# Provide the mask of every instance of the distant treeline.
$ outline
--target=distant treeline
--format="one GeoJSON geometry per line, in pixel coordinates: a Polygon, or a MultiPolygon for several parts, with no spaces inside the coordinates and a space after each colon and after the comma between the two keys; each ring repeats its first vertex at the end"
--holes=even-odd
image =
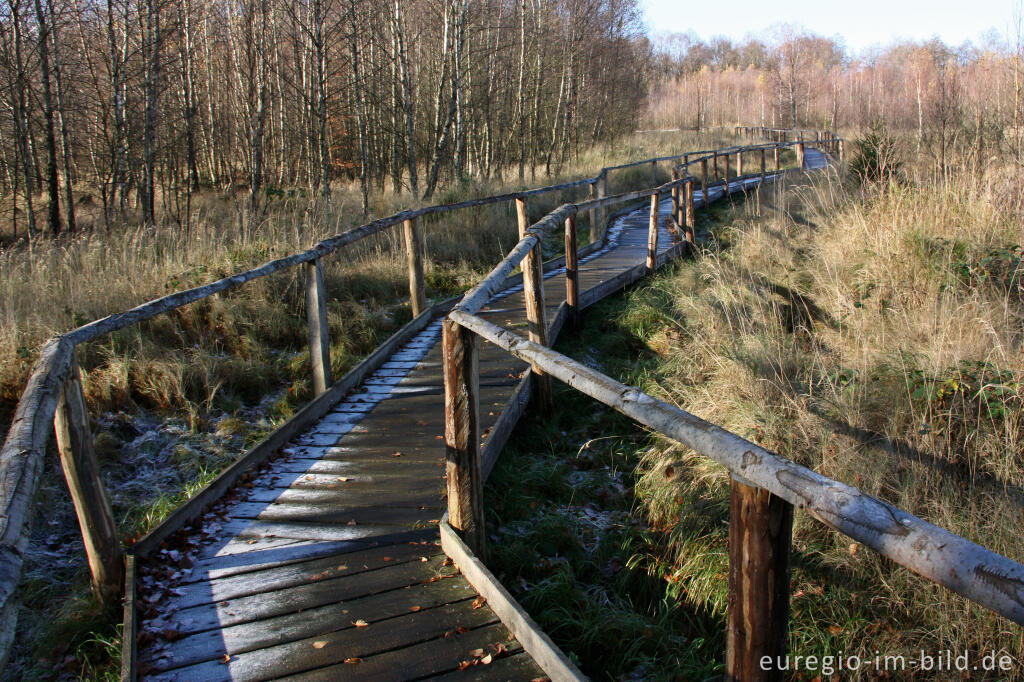
{"type": "Polygon", "coordinates": [[[735,43],[723,37],[704,42],[691,35],[675,34],[658,37],[654,45],[654,59],[661,83],[650,97],[648,127],[729,125],[740,122],[778,127],[804,126],[837,129],[863,129],[881,124],[912,139],[917,151],[933,155],[938,170],[944,169],[952,149],[967,150],[981,163],[996,146],[1021,158],[1024,70],[1024,40],[992,40],[984,48],[968,44],[954,48],[935,40],[918,43],[900,43],[859,56],[852,55],[840,42],[784,26],[765,37],[735,43]]]}
{"type": "Polygon", "coordinates": [[[18,197],[14,229],[55,232],[74,227],[75,189],[98,193],[107,220],[131,215],[150,222],[204,186],[246,190],[253,209],[279,188],[303,188],[329,202],[333,180],[360,179],[365,207],[370,188],[387,186],[429,197],[442,180],[551,169],[581,147],[632,129],[646,91],[650,52],[636,0],[30,0],[4,0],[0,15],[0,137],[0,192],[18,197]],[[45,203],[46,225],[34,215],[45,203]]]}

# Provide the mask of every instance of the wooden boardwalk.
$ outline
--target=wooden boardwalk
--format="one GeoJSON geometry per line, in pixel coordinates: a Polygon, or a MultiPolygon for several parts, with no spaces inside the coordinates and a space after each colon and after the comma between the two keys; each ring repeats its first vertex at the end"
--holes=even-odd
{"type": "MultiPolygon", "coordinates": [[[[140,610],[138,673],[142,679],[180,680],[355,679],[409,680],[418,679],[499,680],[544,678],[542,671],[441,551],[437,524],[445,510],[445,451],[440,339],[441,319],[436,319],[395,354],[321,420],[207,512],[192,534],[179,534],[140,564],[138,587],[140,610]]],[[[606,246],[580,262],[580,290],[589,290],[645,262],[649,211],[645,205],[612,221],[606,246]]],[[[527,366],[488,343],[480,349],[482,433],[485,441],[527,366]]],[[[496,296],[484,313],[493,323],[516,329],[526,325],[521,285],[496,296]]],[[[545,288],[550,320],[564,298],[564,269],[549,273],[545,288]]],[[[814,168],[826,163],[821,153],[808,149],[807,165],[814,168]]],[[[662,253],[673,245],[673,237],[662,226],[659,241],[662,253]]],[[[664,226],[670,206],[667,198],[660,206],[664,226]]],[[[714,188],[710,200],[722,194],[714,188]]]]}

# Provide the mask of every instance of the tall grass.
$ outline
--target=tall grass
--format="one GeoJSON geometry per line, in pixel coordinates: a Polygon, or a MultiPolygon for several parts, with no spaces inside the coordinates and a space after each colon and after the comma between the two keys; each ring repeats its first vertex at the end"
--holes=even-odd
{"type": "MultiPolygon", "coordinates": [[[[733,215],[694,265],[650,284],[660,304],[644,337],[663,359],[645,384],[655,394],[833,478],[852,485],[1015,560],[1024,561],[1024,271],[1021,262],[1024,174],[1009,165],[932,179],[911,176],[903,183],[854,187],[830,172],[792,189],[768,192],[733,215]]],[[[791,652],[804,655],[852,654],[873,660],[876,651],[918,659],[921,652],[970,651],[975,662],[990,650],[1007,652],[1017,660],[1012,673],[997,673],[1001,679],[1024,678],[1024,648],[1019,627],[915,575],[798,512],[794,532],[791,652]]],[[[640,510],[664,533],[665,563],[660,568],[683,604],[722,615],[726,607],[728,475],[722,467],[672,442],[660,440],[645,457],[639,486],[640,510]]],[[[899,679],[928,678],[928,672],[898,672],[899,679]]],[[[842,679],[871,678],[870,666],[842,679]]],[[[820,670],[796,677],[815,678],[820,670]]]]}

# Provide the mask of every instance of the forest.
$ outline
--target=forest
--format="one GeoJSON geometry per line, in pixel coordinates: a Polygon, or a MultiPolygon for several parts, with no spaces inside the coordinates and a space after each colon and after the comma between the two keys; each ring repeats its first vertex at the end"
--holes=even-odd
{"type": "Polygon", "coordinates": [[[359,181],[365,211],[369,193],[385,189],[430,198],[440,182],[504,174],[562,165],[570,153],[631,130],[647,85],[642,75],[649,51],[636,2],[628,0],[520,1],[213,0],[10,1],[0,17],[4,115],[0,134],[12,143],[0,149],[0,193],[20,198],[8,208],[11,237],[77,230],[77,204],[101,204],[98,220],[105,225],[120,218],[152,222],[166,216],[187,226],[191,196],[207,189],[244,194],[253,211],[278,192],[299,190],[330,202],[332,183],[359,181]]]}

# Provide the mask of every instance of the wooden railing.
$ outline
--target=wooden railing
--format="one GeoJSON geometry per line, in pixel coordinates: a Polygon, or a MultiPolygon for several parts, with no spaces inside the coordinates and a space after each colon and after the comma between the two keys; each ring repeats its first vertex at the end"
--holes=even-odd
{"type": "MultiPolygon", "coordinates": [[[[322,259],[353,243],[401,225],[408,259],[411,308],[417,320],[428,314],[423,272],[423,247],[418,218],[503,202],[515,204],[522,240],[495,271],[507,275],[531,251],[526,279],[531,316],[543,317],[543,306],[539,302],[541,259],[537,224],[530,228],[526,208],[530,197],[587,186],[591,200],[559,209],[544,220],[572,218],[572,233],[567,232],[566,264],[575,283],[577,255],[575,220],[579,210],[590,211],[590,241],[601,241],[609,207],[652,194],[650,189],[607,198],[609,172],[649,165],[654,181],[659,163],[684,163],[671,167],[675,180],[654,190],[654,194],[686,188],[691,206],[693,177],[678,177],[681,170],[696,162],[706,164],[731,155],[766,149],[778,149],[798,142],[665,156],[604,168],[597,176],[552,186],[400,212],[347,231],[318,243],[312,248],[211,283],[175,293],[89,323],[46,342],[22,394],[0,454],[0,666],[8,660],[17,621],[17,586],[21,578],[34,498],[40,480],[47,443],[55,430],[63,471],[69,487],[85,545],[94,590],[105,602],[119,599],[124,586],[125,556],[95,454],[75,349],[82,344],[263,277],[295,267],[305,270],[305,293],[314,394],[325,398],[333,388],[322,259]]],[[[279,446],[285,430],[278,429],[177,511],[176,528],[185,525],[237,480],[247,468],[257,464],[279,446]]],[[[495,280],[493,275],[472,290],[465,300],[478,303],[487,297],[495,280]]],[[[544,327],[531,327],[531,339],[544,344],[544,327]]],[[[688,239],[692,242],[692,211],[680,223],[689,225],[688,239]]],[[[579,307],[578,289],[570,295],[575,309],[579,307]]],[[[656,252],[656,229],[652,248],[656,252]]]]}
{"type": "MultiPolygon", "coordinates": [[[[774,149],[777,169],[779,145],[795,145],[802,165],[804,144],[839,155],[843,142],[829,133],[809,139],[689,155],[675,168],[672,182],[647,190],[562,206],[527,228],[521,225],[522,239],[506,258],[450,311],[443,328],[449,522],[476,555],[485,556],[480,449],[477,356],[480,338],[531,364],[534,396],[541,406],[548,405],[551,376],[628,416],[639,423],[724,465],[731,474],[726,680],[775,679],[759,666],[764,655],[777,662],[785,653],[789,603],[790,555],[794,507],[807,511],[819,521],[930,580],[1020,624],[1024,624],[1024,566],[850,486],[828,478],[704,420],[617,381],[548,348],[542,332],[548,325],[538,293],[542,285],[537,269],[542,238],[565,225],[566,247],[571,252],[575,217],[581,211],[607,207],[650,194],[652,205],[647,270],[661,261],[657,254],[657,202],[666,191],[673,194],[673,220],[692,242],[694,177],[687,170],[697,164],[704,188],[710,185],[709,162],[716,178],[720,159],[727,173],[729,156],[760,154],[759,175],[765,176],[765,153],[774,149]],[[525,274],[529,338],[524,338],[477,315],[505,276],[521,263],[525,274]]],[[[572,320],[580,315],[576,273],[567,266],[566,293],[559,315],[572,320]]],[[[567,251],[566,264],[577,260],[567,251]]]]}

